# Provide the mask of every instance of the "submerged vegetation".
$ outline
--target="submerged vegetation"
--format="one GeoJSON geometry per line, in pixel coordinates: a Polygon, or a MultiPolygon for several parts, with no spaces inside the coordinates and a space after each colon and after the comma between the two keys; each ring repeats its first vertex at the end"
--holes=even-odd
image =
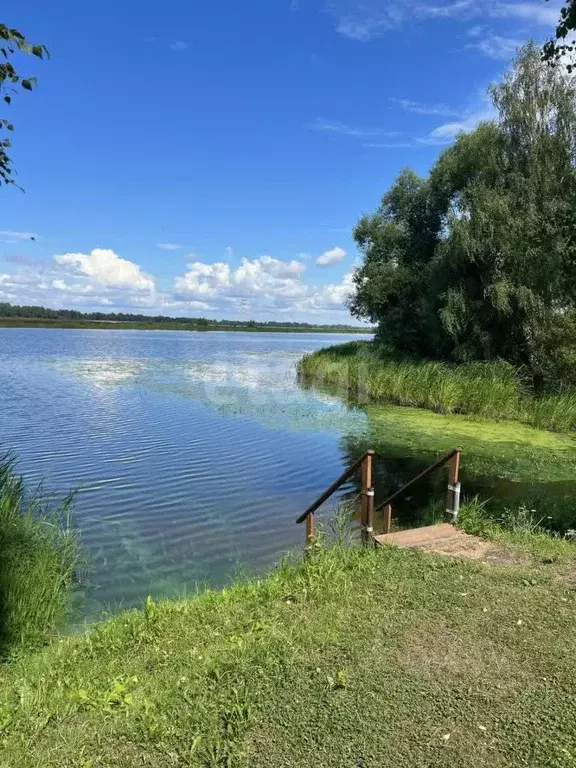
{"type": "Polygon", "coordinates": [[[218,592],[209,591],[184,601],[148,602],[144,610],[124,613],[81,636],[60,639],[43,651],[7,667],[0,682],[1,762],[7,768],[48,768],[52,766],[263,766],[399,766],[572,765],[575,757],[573,735],[576,681],[574,627],[576,603],[569,581],[576,565],[574,548],[566,542],[550,539],[529,549],[521,543],[511,550],[505,540],[520,535],[503,533],[500,545],[513,551],[512,565],[491,567],[391,548],[374,550],[339,545],[318,549],[307,561],[284,565],[262,580],[243,583],[218,592]]]}
{"type": "Polygon", "coordinates": [[[28,494],[21,477],[14,473],[13,461],[5,459],[0,464],[0,654],[9,654],[27,647],[43,643],[67,619],[70,608],[71,590],[78,564],[78,551],[76,539],[70,523],[70,498],[56,504],[39,493],[32,495],[28,494]]]}
{"type": "Polygon", "coordinates": [[[476,362],[460,365],[433,361],[400,360],[387,354],[377,342],[351,342],[346,344],[325,348],[306,355],[299,363],[298,371],[302,382],[330,386],[348,393],[357,401],[364,403],[390,403],[431,409],[439,413],[464,413],[492,419],[513,419],[544,429],[567,431],[576,428],[576,391],[550,395],[538,396],[533,391],[529,377],[505,362],[476,362]]]}

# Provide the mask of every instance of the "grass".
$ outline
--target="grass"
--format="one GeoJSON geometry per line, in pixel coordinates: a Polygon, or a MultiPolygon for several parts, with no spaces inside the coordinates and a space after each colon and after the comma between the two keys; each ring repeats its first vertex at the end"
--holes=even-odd
{"type": "MultiPolygon", "coordinates": [[[[558,578],[558,563],[533,559],[520,566],[492,567],[391,548],[369,550],[335,544],[302,562],[283,565],[263,580],[243,583],[221,591],[208,591],[186,601],[148,602],[143,610],[126,612],[78,637],[58,639],[48,648],[6,666],[0,679],[0,743],[2,766],[23,768],[61,766],[74,768],[198,766],[304,767],[312,766],[450,766],[573,766],[576,759],[575,593],[568,580],[558,578]]],[[[549,546],[561,549],[563,575],[576,567],[574,545],[549,538],[549,546]]]]}
{"type": "Polygon", "coordinates": [[[475,498],[470,500],[462,506],[458,524],[468,533],[495,541],[512,547],[518,551],[522,551],[534,557],[557,563],[568,563],[574,566],[574,557],[576,550],[576,531],[572,529],[561,535],[550,528],[550,517],[523,505],[513,507],[502,506],[498,509],[491,508],[488,503],[475,498]]]}
{"type": "Polygon", "coordinates": [[[38,494],[28,497],[22,479],[14,473],[12,461],[5,459],[0,464],[0,654],[5,655],[20,652],[24,648],[41,644],[67,617],[70,605],[70,591],[78,561],[78,551],[75,537],[70,524],[70,498],[56,504],[38,494]]]}
{"type": "Polygon", "coordinates": [[[536,398],[531,396],[520,372],[504,362],[482,362],[458,365],[424,361],[420,362],[400,361],[382,356],[374,342],[350,342],[309,353],[299,363],[299,374],[303,383],[318,384],[345,391],[360,403],[379,403],[386,402],[429,409],[441,413],[455,413],[470,414],[491,419],[514,419],[540,428],[558,431],[568,431],[576,428],[576,392],[536,398]]]}

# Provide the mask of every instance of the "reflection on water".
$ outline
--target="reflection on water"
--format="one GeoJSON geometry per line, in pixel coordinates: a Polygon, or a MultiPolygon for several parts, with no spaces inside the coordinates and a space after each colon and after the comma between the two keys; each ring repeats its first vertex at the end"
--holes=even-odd
{"type": "Polygon", "coordinates": [[[345,467],[340,444],[344,436],[361,435],[366,425],[365,414],[345,406],[337,397],[298,388],[295,378],[295,363],[306,352],[349,338],[344,336],[306,334],[208,333],[34,329],[1,329],[0,334],[0,397],[3,415],[0,449],[11,448],[18,456],[20,468],[34,485],[42,479],[47,491],[63,493],[77,487],[76,518],[92,564],[85,596],[86,615],[93,616],[106,607],[137,604],[148,595],[171,595],[194,590],[198,584],[225,582],[239,571],[262,571],[286,552],[302,545],[304,531],[293,523],[296,517],[345,467]]]}

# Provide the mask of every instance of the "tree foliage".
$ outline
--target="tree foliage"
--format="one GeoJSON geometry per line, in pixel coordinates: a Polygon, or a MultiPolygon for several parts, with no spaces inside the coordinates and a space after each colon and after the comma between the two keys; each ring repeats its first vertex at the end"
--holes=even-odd
{"type": "MultiPolygon", "coordinates": [[[[14,95],[21,89],[31,92],[36,84],[36,79],[32,77],[24,77],[15,68],[13,61],[18,52],[35,56],[41,59],[50,55],[48,49],[42,45],[29,43],[23,35],[17,30],[0,23],[0,96],[5,104],[9,106],[14,95]]],[[[6,132],[11,132],[15,129],[9,120],[0,117],[0,186],[14,183],[12,163],[8,151],[12,143],[6,132]]]]}
{"type": "MultiPolygon", "coordinates": [[[[569,34],[576,32],[576,0],[566,0],[565,6],[560,9],[560,15],[558,25],[556,29],[555,37],[547,42],[544,47],[544,60],[550,62],[558,62],[566,55],[571,56],[576,50],[576,41],[573,39],[569,39],[569,34]]],[[[567,62],[568,72],[576,69],[572,56],[567,62]]]]}
{"type": "Polygon", "coordinates": [[[454,145],[443,152],[425,179],[406,169],[383,198],[376,214],[362,218],[353,233],[365,260],[354,276],[356,291],[349,304],[354,315],[379,323],[379,338],[396,351],[422,357],[461,361],[503,359],[528,368],[538,385],[569,374],[567,364],[556,366],[550,358],[560,351],[549,341],[553,337],[575,344],[574,325],[565,320],[576,310],[576,82],[564,71],[543,64],[537,46],[530,44],[521,50],[511,72],[489,90],[499,118],[458,137],[454,145]]]}

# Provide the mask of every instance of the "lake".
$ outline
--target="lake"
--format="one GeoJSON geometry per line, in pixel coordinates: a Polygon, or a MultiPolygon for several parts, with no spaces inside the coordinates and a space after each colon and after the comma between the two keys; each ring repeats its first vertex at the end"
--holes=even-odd
{"type": "MultiPolygon", "coordinates": [[[[0,329],[0,451],[12,450],[28,482],[60,496],[76,489],[75,518],[90,565],[81,602],[84,617],[94,618],[106,610],[137,605],[150,594],[155,598],[195,591],[200,585],[222,585],[241,573],[262,573],[289,551],[303,548],[305,527],[295,525],[296,517],[348,466],[370,446],[377,450],[375,490],[380,499],[422,470],[441,453],[459,445],[464,448],[462,477],[464,492],[512,505],[533,504],[562,521],[561,530],[576,524],[576,439],[512,424],[496,424],[394,407],[352,406],[334,392],[299,387],[295,365],[302,355],[321,347],[363,337],[358,335],[38,329],[0,329]]],[[[439,473],[420,483],[395,506],[395,515],[402,524],[422,523],[421,510],[433,499],[442,507],[447,478],[439,473]]],[[[357,479],[341,492],[356,493],[357,479]]]]}
{"type": "Polygon", "coordinates": [[[343,435],[362,434],[365,424],[364,414],[346,407],[338,398],[298,388],[294,365],[304,353],[351,338],[347,335],[217,332],[201,333],[154,331],[26,329],[0,329],[0,400],[2,419],[0,450],[12,450],[18,459],[18,468],[33,487],[42,481],[45,491],[62,495],[76,488],[75,519],[90,560],[84,612],[91,617],[108,608],[137,605],[147,596],[175,595],[203,584],[222,584],[240,572],[262,572],[287,551],[303,546],[304,530],[293,521],[342,471],[347,459],[342,443],[343,435]]]}

